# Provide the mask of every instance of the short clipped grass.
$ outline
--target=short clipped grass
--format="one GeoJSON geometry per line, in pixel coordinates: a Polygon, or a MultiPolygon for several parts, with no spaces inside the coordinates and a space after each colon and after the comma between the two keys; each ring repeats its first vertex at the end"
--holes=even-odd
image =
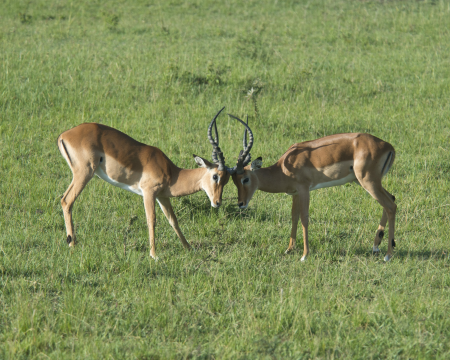
{"type": "MultiPolygon", "coordinates": [[[[155,359],[178,358],[225,359],[432,359],[450,358],[450,277],[449,272],[450,140],[450,3],[446,1],[180,1],[5,1],[0,12],[0,359],[155,359]],[[187,253],[159,209],[157,213],[157,263],[149,257],[148,235],[141,198],[93,178],[75,204],[74,218],[79,246],[72,251],[67,248],[60,198],[71,180],[71,172],[57,149],[56,138],[61,132],[83,122],[97,122],[113,126],[143,142],[160,147],[179,167],[194,168],[193,153],[210,158],[211,148],[206,137],[207,124],[220,107],[243,118],[248,113],[255,138],[252,157],[263,156],[265,166],[274,163],[291,144],[339,132],[368,132],[393,144],[397,152],[396,161],[383,185],[398,198],[395,257],[387,264],[370,252],[382,209],[362,188],[352,185],[312,192],[309,232],[312,256],[301,264],[302,250],[284,256],[290,233],[290,196],[257,192],[247,211],[237,210],[237,192],[231,181],[225,189],[223,207],[212,210],[204,192],[172,201],[183,231],[195,250],[187,253]]],[[[241,146],[242,127],[223,115],[218,120],[221,142],[228,164],[233,166],[241,146]]],[[[385,240],[381,246],[383,255],[388,247],[385,240]]]]}

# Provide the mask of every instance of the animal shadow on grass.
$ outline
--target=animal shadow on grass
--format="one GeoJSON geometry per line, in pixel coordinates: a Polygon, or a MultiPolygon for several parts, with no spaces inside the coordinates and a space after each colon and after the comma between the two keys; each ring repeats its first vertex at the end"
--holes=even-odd
{"type": "MultiPolygon", "coordinates": [[[[218,261],[215,259],[216,253],[221,253],[228,252],[236,244],[241,242],[242,236],[242,232],[239,231],[240,228],[235,226],[228,226],[233,223],[236,224],[236,220],[240,225],[240,221],[246,219],[250,219],[254,217],[254,213],[252,212],[240,210],[235,204],[223,204],[220,211],[212,210],[208,208],[200,210],[200,213],[205,213],[205,215],[209,216],[207,228],[203,230],[203,234],[197,239],[191,239],[190,243],[195,250],[200,250],[209,252],[208,259],[212,261],[218,261]],[[214,211],[214,215],[211,215],[211,211],[214,211]]],[[[243,221],[241,226],[247,226],[243,221]]]]}
{"type": "Polygon", "coordinates": [[[43,271],[36,269],[31,270],[25,269],[20,268],[20,267],[15,266],[13,267],[6,267],[1,270],[1,275],[6,278],[11,277],[9,278],[15,279],[22,278],[26,279],[31,278],[38,278],[42,276],[43,275],[43,271]]]}
{"type": "MultiPolygon", "coordinates": [[[[387,244],[384,239],[379,253],[372,253],[372,243],[368,241],[363,243],[357,242],[352,243],[352,238],[350,234],[342,232],[334,238],[330,237],[326,238],[321,237],[316,239],[310,239],[310,246],[311,254],[323,253],[320,247],[327,243],[335,241],[335,246],[330,249],[325,250],[332,260],[343,261],[342,257],[350,257],[375,258],[384,259],[384,254],[387,250],[387,244]]],[[[448,249],[443,248],[412,250],[407,248],[402,248],[402,243],[398,241],[394,250],[394,254],[393,259],[397,258],[402,260],[412,258],[423,261],[434,260],[434,261],[447,259],[450,255],[448,249]]],[[[296,254],[301,254],[303,250],[302,244],[304,243],[301,235],[297,237],[297,245],[294,251],[287,254],[289,256],[296,254]]]]}
{"type": "MultiPolygon", "coordinates": [[[[393,259],[397,258],[404,259],[410,258],[414,258],[418,260],[443,260],[449,257],[449,253],[447,249],[441,248],[439,249],[416,250],[402,249],[394,250],[394,254],[393,259]]],[[[368,258],[371,257],[382,257],[383,250],[378,254],[373,254],[370,248],[361,247],[357,247],[352,251],[346,253],[345,255],[355,255],[368,258]]],[[[397,244],[397,248],[402,245],[397,244]]]]}
{"type": "MultiPolygon", "coordinates": [[[[265,211],[263,206],[255,205],[243,210],[238,208],[238,207],[234,202],[223,207],[223,212],[225,213],[224,217],[231,219],[241,220],[246,219],[253,219],[259,222],[268,222],[273,223],[274,219],[274,215],[273,212],[265,211]]],[[[290,219],[290,214],[288,219],[286,217],[286,226],[291,226],[290,219]]]]}

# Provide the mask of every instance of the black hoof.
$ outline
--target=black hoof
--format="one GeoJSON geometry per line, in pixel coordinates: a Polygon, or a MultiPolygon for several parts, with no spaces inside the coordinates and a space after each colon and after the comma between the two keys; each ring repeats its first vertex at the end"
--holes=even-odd
{"type": "Polygon", "coordinates": [[[70,244],[72,241],[72,239],[70,235],[68,235],[67,238],[66,242],[67,240],[67,244],[70,244]]]}

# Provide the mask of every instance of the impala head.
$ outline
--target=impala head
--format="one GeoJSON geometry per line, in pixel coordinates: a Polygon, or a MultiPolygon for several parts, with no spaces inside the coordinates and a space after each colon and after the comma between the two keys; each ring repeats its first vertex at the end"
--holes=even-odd
{"type": "Polygon", "coordinates": [[[228,169],[225,165],[225,159],[219,145],[219,140],[216,123],[216,119],[224,108],[222,108],[216,115],[211,122],[208,128],[208,132],[207,133],[208,139],[213,147],[212,155],[213,163],[210,162],[198,156],[194,155],[194,158],[198,166],[208,169],[201,180],[201,187],[207,194],[211,202],[211,206],[215,208],[219,207],[222,202],[223,187],[228,183],[230,176],[228,169]],[[212,132],[213,126],[215,131],[215,139],[213,139],[212,132]]]}
{"type": "Polygon", "coordinates": [[[237,120],[243,124],[245,128],[243,142],[243,150],[241,150],[235,167],[228,170],[232,176],[233,181],[238,189],[238,204],[239,208],[243,209],[247,208],[250,201],[253,195],[258,188],[258,177],[254,172],[262,167],[262,158],[260,157],[255,160],[249,165],[251,158],[250,150],[251,150],[253,143],[253,135],[251,130],[248,126],[248,116],[247,119],[247,124],[240,119],[234,116],[229,114],[229,116],[237,120]],[[248,132],[249,142],[247,145],[247,133],[248,132]]]}
{"type": "Polygon", "coordinates": [[[198,156],[194,154],[194,158],[198,166],[205,168],[207,170],[201,179],[201,188],[205,191],[209,198],[211,203],[211,207],[217,208],[221,205],[222,201],[222,195],[224,186],[229,182],[230,174],[225,170],[219,170],[219,166],[210,162],[205,159],[198,156]]]}
{"type": "Polygon", "coordinates": [[[255,192],[258,188],[258,178],[254,171],[258,170],[262,165],[262,158],[260,157],[255,160],[249,165],[244,168],[242,173],[238,174],[237,172],[232,175],[232,179],[238,190],[238,204],[239,208],[243,209],[247,208],[249,203],[255,192]]]}

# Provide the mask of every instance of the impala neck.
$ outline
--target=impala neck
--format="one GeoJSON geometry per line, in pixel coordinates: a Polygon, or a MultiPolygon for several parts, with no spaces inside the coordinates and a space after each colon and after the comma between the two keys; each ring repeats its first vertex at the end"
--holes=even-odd
{"type": "Polygon", "coordinates": [[[269,167],[260,169],[255,171],[255,175],[257,176],[258,180],[258,184],[257,188],[262,191],[272,193],[276,193],[287,192],[286,180],[287,176],[283,172],[278,164],[275,164],[269,167]]]}
{"type": "Polygon", "coordinates": [[[202,190],[201,184],[201,180],[207,170],[208,169],[203,168],[189,169],[180,169],[179,167],[172,177],[172,183],[170,187],[171,196],[175,197],[189,195],[202,190]]]}

